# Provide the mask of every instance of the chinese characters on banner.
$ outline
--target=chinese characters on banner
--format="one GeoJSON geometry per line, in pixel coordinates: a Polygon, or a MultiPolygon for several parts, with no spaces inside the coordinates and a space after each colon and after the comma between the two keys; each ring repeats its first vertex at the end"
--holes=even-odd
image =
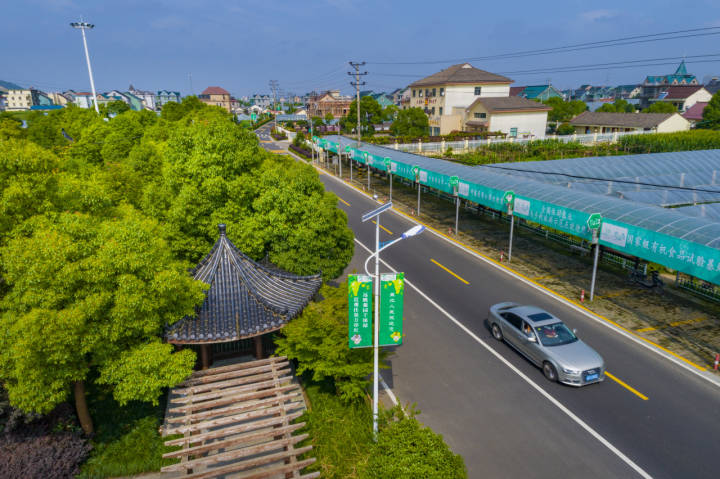
{"type": "Polygon", "coordinates": [[[380,297],[380,311],[379,346],[390,346],[402,344],[402,323],[404,288],[404,273],[381,274],[380,297]]]}
{"type": "Polygon", "coordinates": [[[365,275],[358,275],[351,274],[348,278],[349,333],[349,348],[371,347],[373,342],[372,321],[372,277],[365,275]]]}

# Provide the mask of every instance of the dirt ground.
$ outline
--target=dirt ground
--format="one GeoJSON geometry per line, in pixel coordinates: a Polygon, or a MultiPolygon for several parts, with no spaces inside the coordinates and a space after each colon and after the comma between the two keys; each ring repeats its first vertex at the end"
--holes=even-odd
{"type": "MultiPolygon", "coordinates": [[[[664,276],[664,293],[658,294],[655,290],[631,284],[627,279],[627,271],[602,261],[599,267],[594,301],[588,301],[592,269],[592,258],[590,254],[544,238],[520,226],[516,223],[513,247],[512,268],[538,283],[576,302],[580,302],[581,290],[585,290],[586,300],[583,305],[594,312],[611,320],[647,339],[699,365],[712,370],[715,354],[720,351],[720,304],[701,298],[674,286],[674,276],[664,276]]],[[[447,235],[498,261],[501,251],[507,251],[509,223],[466,208],[463,201],[460,210],[458,237],[454,233],[455,208],[453,203],[422,190],[420,220],[447,235]]],[[[393,182],[393,199],[394,207],[410,215],[416,215],[417,190],[400,182],[396,177],[393,182]]],[[[387,177],[372,175],[370,191],[383,200],[388,200],[389,184],[387,177]]],[[[367,176],[365,170],[355,168],[353,172],[353,185],[367,192],[367,176]]],[[[349,170],[344,162],[342,178],[349,182],[349,170]]],[[[338,169],[335,165],[328,171],[336,175],[338,169]]]]}

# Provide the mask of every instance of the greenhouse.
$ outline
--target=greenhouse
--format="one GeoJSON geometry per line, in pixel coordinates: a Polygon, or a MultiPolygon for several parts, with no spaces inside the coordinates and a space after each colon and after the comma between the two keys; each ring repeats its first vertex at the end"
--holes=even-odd
{"type": "Polygon", "coordinates": [[[510,205],[515,216],[588,240],[592,240],[592,232],[586,223],[591,214],[598,213],[602,216],[598,243],[616,251],[646,260],[720,285],[720,208],[712,202],[720,202],[720,150],[712,150],[558,160],[538,162],[509,163],[473,167],[364,143],[358,149],[354,140],[340,136],[332,140],[314,137],[318,147],[347,156],[354,161],[459,197],[498,211],[507,211],[510,205]]]}

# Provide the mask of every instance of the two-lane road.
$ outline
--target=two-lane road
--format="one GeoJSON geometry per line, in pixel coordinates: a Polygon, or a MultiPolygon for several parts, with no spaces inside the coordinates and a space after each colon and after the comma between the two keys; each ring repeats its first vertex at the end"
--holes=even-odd
{"type": "MultiPolygon", "coordinates": [[[[715,477],[720,469],[720,457],[714,453],[720,449],[720,387],[679,366],[502,269],[429,231],[383,252],[383,260],[396,271],[403,271],[414,288],[407,288],[404,343],[391,358],[391,369],[382,373],[402,403],[415,402],[422,412],[421,420],[443,435],[454,451],[463,455],[472,477],[639,477],[646,474],[656,477],[715,477]],[[601,384],[578,389],[547,382],[540,371],[507,346],[492,339],[485,324],[489,305],[503,301],[534,304],[557,314],[587,342],[602,354],[611,377],[601,384]]],[[[327,189],[339,196],[338,206],[347,213],[357,241],[355,262],[368,256],[363,246],[374,249],[375,224],[360,222],[360,215],[378,205],[372,199],[328,175],[320,175],[327,189]]],[[[382,214],[381,240],[392,239],[414,225],[413,221],[396,213],[382,214]]]]}

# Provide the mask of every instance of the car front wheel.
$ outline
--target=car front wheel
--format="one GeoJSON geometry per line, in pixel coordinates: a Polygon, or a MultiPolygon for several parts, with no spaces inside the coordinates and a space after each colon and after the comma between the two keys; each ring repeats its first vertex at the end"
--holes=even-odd
{"type": "Polygon", "coordinates": [[[543,372],[545,376],[548,380],[552,382],[556,382],[558,378],[557,373],[555,368],[551,363],[547,362],[543,363],[543,372]]]}
{"type": "Polygon", "coordinates": [[[493,337],[497,340],[500,341],[504,340],[503,339],[503,335],[501,330],[499,326],[495,323],[493,323],[491,327],[493,337]]]}

